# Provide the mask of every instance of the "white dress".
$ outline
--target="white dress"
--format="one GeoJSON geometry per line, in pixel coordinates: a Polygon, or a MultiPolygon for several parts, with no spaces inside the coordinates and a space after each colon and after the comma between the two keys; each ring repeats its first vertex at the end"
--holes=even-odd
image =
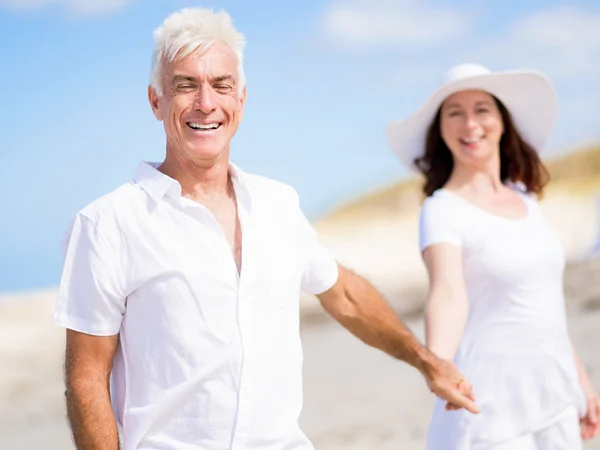
{"type": "Polygon", "coordinates": [[[578,381],[575,363],[567,331],[563,290],[564,252],[559,240],[545,219],[535,198],[521,192],[513,186],[527,204],[528,214],[522,219],[512,220],[495,215],[442,188],[424,201],[420,218],[420,249],[436,243],[452,243],[462,248],[464,273],[469,303],[469,316],[454,362],[473,386],[481,414],[474,415],[462,410],[449,412],[444,409],[445,402],[437,398],[428,434],[428,450],[474,450],[487,449],[527,433],[533,433],[548,425],[551,420],[569,407],[576,409],[581,417],[586,411],[586,401],[578,381]]]}

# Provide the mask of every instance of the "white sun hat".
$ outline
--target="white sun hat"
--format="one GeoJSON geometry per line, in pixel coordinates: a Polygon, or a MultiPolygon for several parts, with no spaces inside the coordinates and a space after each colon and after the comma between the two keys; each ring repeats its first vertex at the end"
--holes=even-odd
{"type": "Polygon", "coordinates": [[[558,110],[558,103],[556,93],[550,81],[541,73],[534,71],[513,71],[493,72],[479,64],[467,63],[452,67],[445,75],[440,87],[432,94],[418,111],[407,119],[391,122],[387,127],[386,132],[388,144],[393,153],[408,167],[416,171],[414,160],[424,154],[427,131],[443,102],[454,93],[465,90],[483,90],[494,96],[503,103],[510,113],[512,121],[521,137],[538,152],[542,150],[556,123],[558,110]]]}

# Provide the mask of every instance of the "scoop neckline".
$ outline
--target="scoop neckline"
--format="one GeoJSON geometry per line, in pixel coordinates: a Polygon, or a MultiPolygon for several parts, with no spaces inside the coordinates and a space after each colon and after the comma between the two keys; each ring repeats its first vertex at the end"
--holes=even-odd
{"type": "Polygon", "coordinates": [[[525,206],[526,212],[524,216],[519,218],[510,218],[493,213],[479,206],[459,195],[455,193],[444,188],[440,188],[438,191],[442,192],[443,194],[447,194],[465,204],[471,208],[497,220],[503,221],[509,223],[519,224],[527,221],[530,217],[532,212],[531,207],[528,201],[524,197],[521,193],[516,190],[515,191],[525,206]]]}

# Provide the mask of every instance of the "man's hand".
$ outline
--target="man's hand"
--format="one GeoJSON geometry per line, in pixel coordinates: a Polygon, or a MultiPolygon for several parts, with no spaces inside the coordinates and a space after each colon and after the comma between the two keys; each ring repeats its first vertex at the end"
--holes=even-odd
{"type": "Polygon", "coordinates": [[[480,408],[475,404],[475,398],[472,387],[464,377],[451,362],[433,356],[426,361],[422,367],[421,371],[424,376],[429,389],[437,396],[447,401],[446,410],[454,410],[464,408],[472,413],[476,414],[480,412],[480,408]]]}
{"type": "Polygon", "coordinates": [[[339,278],[333,287],[318,296],[325,310],[330,314],[342,325],[365,343],[415,367],[422,373],[431,391],[449,402],[448,409],[464,408],[473,413],[478,413],[479,409],[475,404],[472,389],[465,379],[451,363],[441,359],[420,344],[410,331],[400,320],[378,291],[363,278],[339,266],[339,278]]]}

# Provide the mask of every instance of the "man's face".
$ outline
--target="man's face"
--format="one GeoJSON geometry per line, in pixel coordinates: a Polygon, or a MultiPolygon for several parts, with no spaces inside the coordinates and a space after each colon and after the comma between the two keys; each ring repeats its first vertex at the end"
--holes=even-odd
{"type": "Polygon", "coordinates": [[[175,152],[177,157],[183,160],[197,163],[214,161],[223,155],[228,155],[230,142],[237,129],[242,118],[246,95],[246,88],[239,94],[238,83],[238,69],[235,55],[229,47],[222,43],[216,43],[204,52],[196,51],[181,59],[165,64],[163,74],[163,94],[160,98],[153,88],[149,86],[149,98],[155,117],[163,122],[166,134],[168,151],[175,152]]]}

